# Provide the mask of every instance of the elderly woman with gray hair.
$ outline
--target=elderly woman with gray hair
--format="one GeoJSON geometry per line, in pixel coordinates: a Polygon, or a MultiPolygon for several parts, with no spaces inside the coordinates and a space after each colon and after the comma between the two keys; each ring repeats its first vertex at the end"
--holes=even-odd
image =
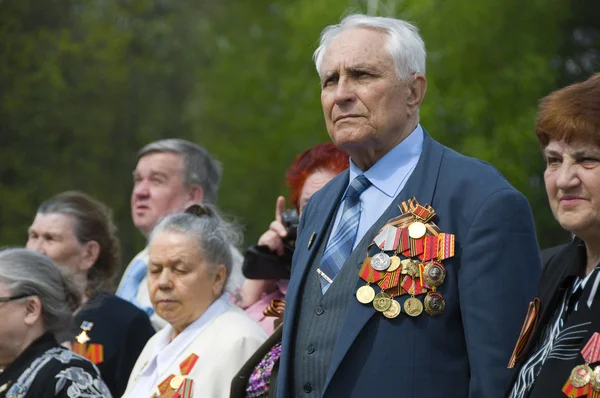
{"type": "Polygon", "coordinates": [[[231,379],[267,337],[255,322],[240,309],[230,303],[223,292],[232,267],[231,245],[235,244],[239,235],[230,224],[223,221],[212,206],[194,205],[185,212],[168,216],[161,220],[153,230],[149,240],[148,284],[151,302],[157,314],[168,322],[167,326],[150,339],[135,365],[124,398],[177,396],[182,397],[229,397],[231,379]]]}
{"type": "Polygon", "coordinates": [[[100,377],[98,369],[86,359],[59,345],[57,340],[71,325],[73,310],[79,307],[81,298],[77,288],[63,276],[57,266],[46,256],[24,249],[5,249],[0,252],[0,333],[0,397],[20,398],[81,397],[111,397],[109,390],[100,377]]]}

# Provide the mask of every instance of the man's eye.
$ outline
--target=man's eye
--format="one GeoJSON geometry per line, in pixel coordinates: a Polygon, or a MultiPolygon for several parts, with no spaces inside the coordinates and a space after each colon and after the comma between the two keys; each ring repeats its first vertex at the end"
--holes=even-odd
{"type": "Polygon", "coordinates": [[[560,159],[556,157],[547,157],[546,159],[546,163],[549,165],[558,164],[560,161],[560,159]]]}
{"type": "Polygon", "coordinates": [[[323,87],[326,87],[334,85],[337,81],[338,80],[337,77],[331,77],[324,80],[323,85],[323,87]]]}

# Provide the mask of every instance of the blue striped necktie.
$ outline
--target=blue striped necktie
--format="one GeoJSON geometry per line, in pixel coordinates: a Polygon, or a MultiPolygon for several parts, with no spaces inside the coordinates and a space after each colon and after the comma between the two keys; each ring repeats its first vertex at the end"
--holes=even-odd
{"type": "MultiPolygon", "coordinates": [[[[346,193],[343,203],[343,211],[336,232],[330,240],[322,258],[320,271],[333,281],[352,251],[356,237],[361,213],[360,195],[371,185],[370,181],[363,175],[361,174],[352,181],[346,193]]],[[[331,284],[326,278],[322,277],[320,279],[323,295],[331,284]]]]}

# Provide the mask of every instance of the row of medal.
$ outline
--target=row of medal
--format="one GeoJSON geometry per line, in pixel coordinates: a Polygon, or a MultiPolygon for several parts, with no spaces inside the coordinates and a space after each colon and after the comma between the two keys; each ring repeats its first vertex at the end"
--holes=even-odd
{"type": "Polygon", "coordinates": [[[445,311],[445,299],[437,289],[445,281],[446,271],[441,261],[454,255],[454,235],[441,233],[436,225],[429,220],[436,214],[430,206],[420,206],[414,198],[401,204],[400,208],[407,211],[396,219],[390,220],[372,242],[380,249],[379,253],[366,258],[358,274],[367,283],[356,291],[357,300],[364,304],[372,303],[375,309],[388,318],[395,318],[403,311],[408,315],[414,317],[421,315],[424,309],[429,316],[439,316],[445,311]],[[409,295],[402,307],[395,297],[409,295]],[[377,295],[371,284],[376,284],[382,289],[377,295]],[[423,303],[415,296],[426,294],[423,303]]]}
{"type": "Polygon", "coordinates": [[[594,333],[588,342],[581,351],[582,355],[586,362],[585,364],[576,366],[572,371],[570,376],[562,390],[565,395],[570,398],[578,398],[583,397],[596,398],[600,398],[600,366],[597,366],[592,370],[590,363],[600,362],[600,333],[594,333]]]}

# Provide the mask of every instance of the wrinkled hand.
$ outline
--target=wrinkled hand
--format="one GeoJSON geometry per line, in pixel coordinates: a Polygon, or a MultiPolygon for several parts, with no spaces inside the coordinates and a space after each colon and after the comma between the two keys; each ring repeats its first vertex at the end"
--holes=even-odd
{"type": "Polygon", "coordinates": [[[284,249],[283,238],[287,237],[287,232],[285,227],[282,222],[282,215],[285,210],[286,203],[284,196],[279,196],[276,201],[275,220],[270,224],[269,229],[259,238],[258,243],[259,246],[266,246],[278,255],[283,257],[284,249]]]}

